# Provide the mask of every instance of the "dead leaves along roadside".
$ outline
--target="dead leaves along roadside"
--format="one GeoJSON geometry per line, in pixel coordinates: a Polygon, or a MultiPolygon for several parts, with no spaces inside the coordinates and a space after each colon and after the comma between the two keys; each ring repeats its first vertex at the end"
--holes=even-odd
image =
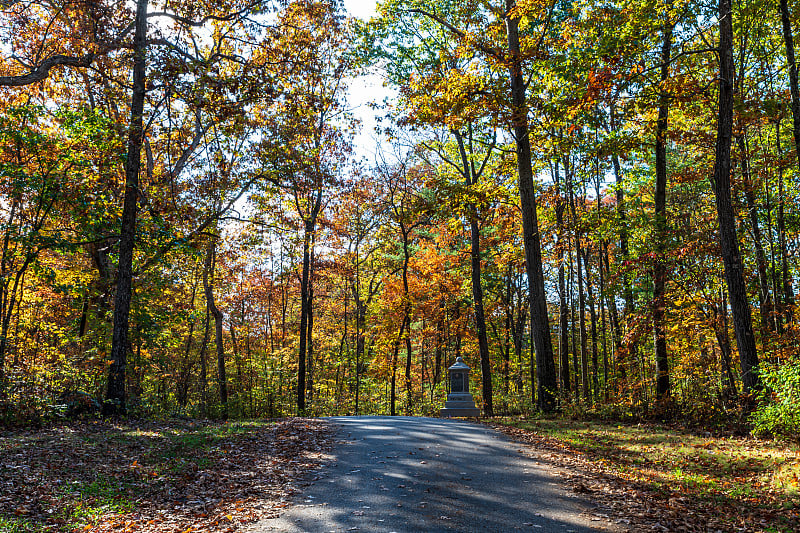
{"type": "Polygon", "coordinates": [[[613,457],[591,456],[558,439],[527,430],[489,422],[485,424],[506,434],[514,440],[531,446],[520,451],[564,469],[560,474],[568,486],[577,493],[582,493],[598,504],[597,512],[632,531],[695,532],[704,533],[800,531],[797,508],[779,508],[771,502],[755,500],[752,505],[736,504],[730,501],[721,502],[682,491],[676,486],[674,490],[621,475],[613,469],[613,457]]]}
{"type": "Polygon", "coordinates": [[[286,505],[298,486],[320,462],[326,449],[330,428],[319,420],[293,418],[275,422],[225,423],[180,420],[167,422],[83,423],[36,431],[14,431],[0,434],[0,528],[22,533],[30,531],[146,532],[234,531],[242,524],[274,515],[286,505]]]}

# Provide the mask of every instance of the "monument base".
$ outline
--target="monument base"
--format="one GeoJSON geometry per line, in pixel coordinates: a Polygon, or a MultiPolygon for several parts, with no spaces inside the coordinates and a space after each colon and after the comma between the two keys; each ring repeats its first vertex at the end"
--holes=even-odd
{"type": "Polygon", "coordinates": [[[440,409],[440,417],[480,417],[480,410],[474,406],[473,408],[446,408],[440,409]]]}
{"type": "Polygon", "coordinates": [[[475,405],[474,401],[470,393],[452,393],[448,395],[444,408],[440,410],[440,417],[480,417],[480,411],[475,405]]]}

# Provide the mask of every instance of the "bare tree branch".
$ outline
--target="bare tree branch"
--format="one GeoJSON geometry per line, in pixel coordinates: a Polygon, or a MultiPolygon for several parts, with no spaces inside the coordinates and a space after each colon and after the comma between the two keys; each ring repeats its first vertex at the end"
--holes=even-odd
{"type": "Polygon", "coordinates": [[[89,67],[97,55],[91,52],[79,57],[69,56],[57,54],[47,58],[37,65],[33,67],[28,74],[5,76],[0,76],[0,86],[23,87],[41,81],[47,78],[51,69],[57,66],[67,66],[77,68],[84,68],[89,67]]]}

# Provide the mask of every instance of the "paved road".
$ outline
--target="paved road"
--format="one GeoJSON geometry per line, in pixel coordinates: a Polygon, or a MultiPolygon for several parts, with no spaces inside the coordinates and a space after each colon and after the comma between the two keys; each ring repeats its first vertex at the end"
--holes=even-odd
{"type": "Polygon", "coordinates": [[[593,505],[565,489],[554,471],[543,459],[536,460],[519,453],[521,445],[510,442],[501,434],[481,425],[457,420],[407,417],[340,417],[329,419],[340,427],[332,453],[336,459],[323,468],[320,479],[305,489],[294,506],[279,518],[266,520],[256,525],[252,532],[327,532],[331,531],[402,532],[500,532],[525,531],[566,533],[615,530],[615,526],[590,515],[593,505]]]}

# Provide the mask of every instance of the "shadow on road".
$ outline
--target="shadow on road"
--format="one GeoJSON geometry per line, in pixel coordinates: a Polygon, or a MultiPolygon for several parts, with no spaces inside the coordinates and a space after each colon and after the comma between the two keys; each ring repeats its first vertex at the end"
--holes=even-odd
{"type": "Polygon", "coordinates": [[[405,417],[340,417],[329,419],[341,427],[333,452],[335,462],[323,470],[322,478],[305,492],[301,501],[281,518],[266,523],[266,531],[383,531],[410,532],[461,531],[500,532],[525,530],[543,532],[580,532],[618,529],[590,513],[592,505],[564,489],[555,470],[542,459],[535,460],[520,453],[519,447],[494,430],[477,424],[457,420],[405,417]]]}

